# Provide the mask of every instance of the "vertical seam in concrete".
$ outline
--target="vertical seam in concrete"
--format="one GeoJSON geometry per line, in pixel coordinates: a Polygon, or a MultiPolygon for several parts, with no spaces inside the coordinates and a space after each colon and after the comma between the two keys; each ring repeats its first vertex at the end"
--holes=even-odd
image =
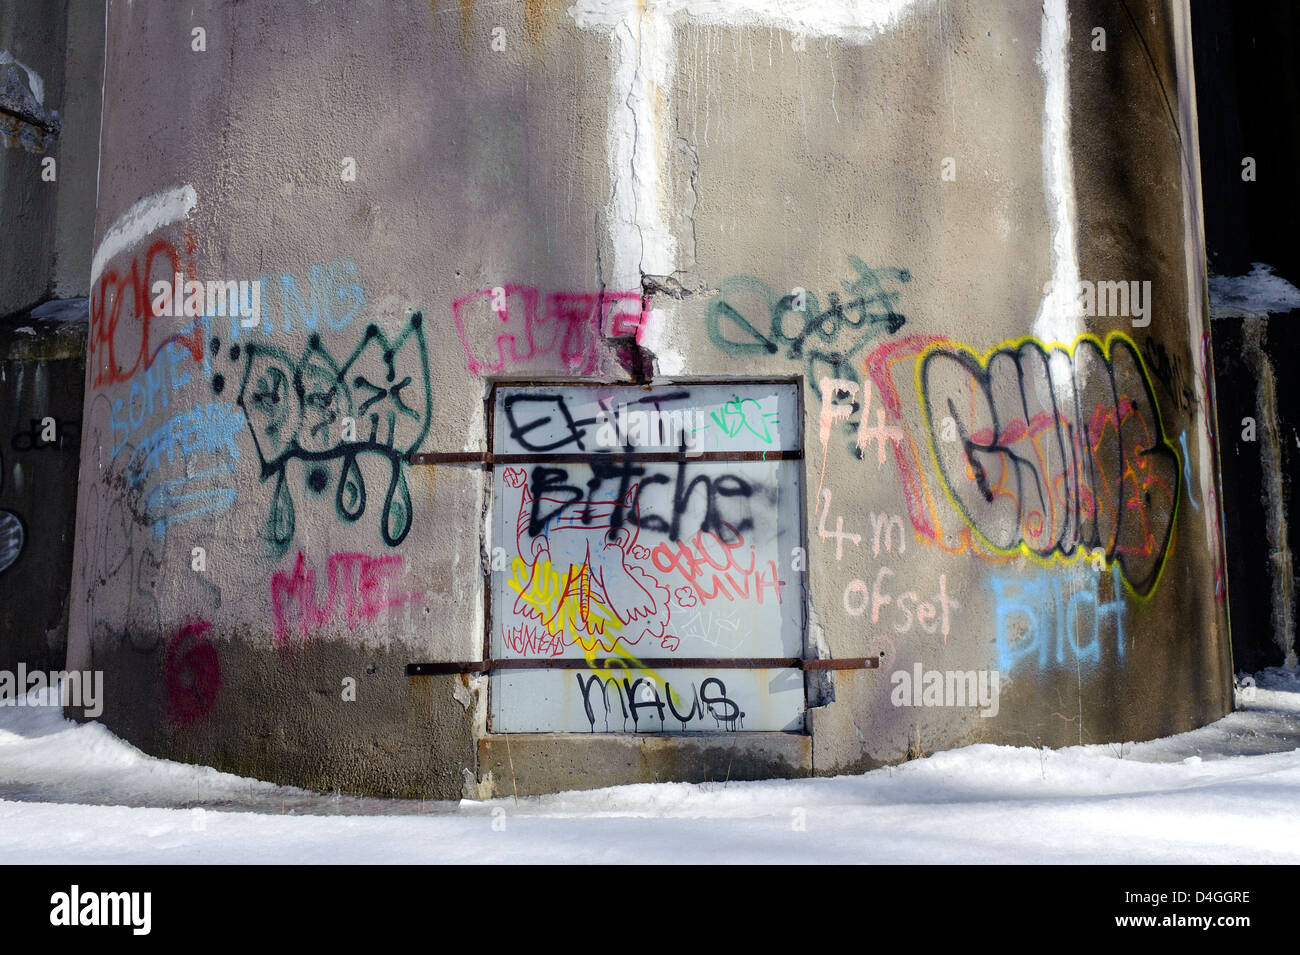
{"type": "Polygon", "coordinates": [[[578,27],[610,31],[614,70],[609,144],[612,185],[608,224],[614,256],[612,283],[620,288],[639,288],[643,274],[670,275],[676,270],[676,238],[665,216],[667,184],[663,180],[661,164],[667,134],[658,104],[661,92],[669,88],[676,59],[674,23],[680,13],[700,23],[732,26],[767,25],[806,35],[831,36],[863,43],[897,22],[918,0],[842,0],[820,4],[761,0],[578,0],[567,11],[578,27]]]}

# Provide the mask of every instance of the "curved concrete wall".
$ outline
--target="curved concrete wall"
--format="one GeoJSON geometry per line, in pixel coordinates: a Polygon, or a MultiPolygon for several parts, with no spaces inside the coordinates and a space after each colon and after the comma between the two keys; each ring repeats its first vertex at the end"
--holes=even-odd
{"type": "MultiPolygon", "coordinates": [[[[1215,452],[1186,15],[1181,3],[1098,4],[656,2],[313,2],[135,4],[110,2],[102,154],[69,664],[105,670],[107,724],[149,751],[309,787],[445,797],[634,781],[847,772],[971,742],[1060,745],[1165,735],[1212,721],[1231,707],[1215,452]],[[805,564],[780,569],[806,587],[804,656],[842,659],[883,654],[882,667],[808,676],[807,732],[519,734],[488,733],[485,676],[406,674],[407,664],[482,659],[492,486],[480,467],[409,464],[406,453],[488,451],[488,389],[496,380],[625,382],[648,360],[656,383],[725,378],[797,379],[803,406],[802,500],[805,564]],[[151,283],[262,280],[257,319],[167,317],[151,283]],[[931,671],[999,676],[997,703],[979,707],[924,693],[931,671]],[[590,315],[533,340],[529,302],[583,301],[590,315]],[[346,437],[336,418],[378,400],[388,424],[346,437]],[[636,301],[621,323],[596,304],[636,301]]],[[[663,602],[681,619],[691,593],[663,602]]]]}

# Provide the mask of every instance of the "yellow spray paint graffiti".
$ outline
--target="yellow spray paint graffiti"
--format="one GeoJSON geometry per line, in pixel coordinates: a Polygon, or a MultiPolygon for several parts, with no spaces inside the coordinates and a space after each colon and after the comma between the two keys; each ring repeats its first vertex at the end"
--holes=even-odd
{"type": "Polygon", "coordinates": [[[550,560],[542,559],[532,566],[518,556],[511,562],[512,576],[508,583],[552,635],[565,634],[589,652],[603,645],[596,637],[609,633],[615,636],[623,627],[623,623],[616,614],[592,593],[591,569],[589,564],[570,565],[564,577],[554,568],[550,560]]]}
{"type": "Polygon", "coordinates": [[[968,347],[947,341],[927,344],[916,361],[916,384],[930,438],[931,456],[946,496],[985,549],[999,555],[1021,554],[1045,564],[1093,559],[1099,553],[1119,564],[1125,582],[1139,597],[1149,595],[1158,583],[1172,539],[1182,472],[1175,446],[1167,439],[1149,374],[1131,338],[1116,331],[1104,340],[1083,334],[1071,345],[1044,345],[1031,337],[1004,342],[981,357],[968,347]]]}

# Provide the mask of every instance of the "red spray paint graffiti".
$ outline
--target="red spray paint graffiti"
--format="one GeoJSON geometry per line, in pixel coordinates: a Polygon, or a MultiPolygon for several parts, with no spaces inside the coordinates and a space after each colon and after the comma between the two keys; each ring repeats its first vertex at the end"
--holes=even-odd
{"type": "Polygon", "coordinates": [[[684,607],[694,606],[696,595],[702,604],[719,598],[731,602],[737,599],[755,599],[758,604],[764,604],[764,590],[770,587],[778,604],[781,600],[781,586],[787,582],[780,578],[775,562],[769,560],[766,568],[757,565],[754,547],[748,546],[748,562],[737,558],[737,551],[744,552],[745,544],[743,536],[730,525],[725,525],[734,541],[729,543],[713,532],[700,531],[689,545],[686,541],[677,541],[674,548],[667,543],[658,544],[652,552],[652,560],[657,570],[666,573],[677,570],[687,581],[691,590],[684,594],[678,591],[678,602],[684,607]]]}
{"type": "Polygon", "coordinates": [[[165,681],[170,719],[179,724],[195,723],[206,716],[214,704],[222,684],[221,670],[216,647],[204,636],[210,628],[210,623],[201,619],[184,624],[167,645],[165,656],[165,681]]]}
{"type": "MultiPolygon", "coordinates": [[[[192,262],[185,261],[171,242],[160,238],[150,245],[144,255],[136,257],[125,270],[106,269],[92,292],[88,371],[91,388],[101,388],[125,382],[152,366],[160,353],[171,342],[176,342],[187,349],[195,362],[203,360],[205,342],[201,319],[192,320],[178,331],[166,324],[157,324],[150,291],[153,281],[164,279],[171,283],[178,272],[190,280],[195,278],[192,262]]],[[[187,254],[193,254],[191,237],[187,242],[187,254]]]]}
{"type": "MultiPolygon", "coordinates": [[[[919,452],[909,430],[904,429],[905,439],[894,443],[893,451],[905,504],[911,521],[918,537],[942,544],[944,539],[935,510],[933,498],[925,480],[919,452]]],[[[894,378],[894,367],[902,362],[910,371],[914,360],[928,347],[944,340],[936,336],[913,335],[889,342],[873,351],[866,360],[865,369],[874,383],[891,421],[900,426],[905,422],[903,403],[894,378]]]]}

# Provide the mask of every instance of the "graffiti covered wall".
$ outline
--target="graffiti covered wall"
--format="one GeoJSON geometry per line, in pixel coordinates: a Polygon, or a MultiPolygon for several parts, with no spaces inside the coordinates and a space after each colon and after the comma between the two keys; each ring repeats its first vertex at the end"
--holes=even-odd
{"type": "Polygon", "coordinates": [[[794,659],[802,656],[804,595],[800,551],[798,459],[800,412],[798,384],[738,384],[648,387],[501,387],[496,390],[494,450],[504,454],[549,453],[544,462],[502,467],[494,478],[494,553],[500,545],[505,569],[492,571],[492,659],[504,661],[587,661],[579,670],[533,669],[493,674],[491,724],[493,732],[685,732],[759,730],[802,731],[805,706],[802,675],[790,666],[727,669],[727,661],[794,659]],[[676,448],[686,452],[676,463],[655,458],[676,448]],[[694,671],[676,668],[704,660],[714,661],[694,671]]]}
{"type": "Polygon", "coordinates": [[[106,722],[147,749],[306,786],[450,798],[637,781],[848,772],[972,742],[1057,745],[1156,736],[1209,722],[1230,707],[1213,398],[1197,247],[1199,196],[1151,69],[1150,49],[1166,89],[1185,91],[1183,3],[1152,0],[1129,19],[1104,4],[828,3],[792,14],[768,3],[272,3],[257,33],[242,28],[240,5],[210,0],[185,11],[110,3],[102,183],[94,260],[69,663],[106,670],[106,722]],[[1113,183],[1152,183],[1139,197],[1113,183]]]}

